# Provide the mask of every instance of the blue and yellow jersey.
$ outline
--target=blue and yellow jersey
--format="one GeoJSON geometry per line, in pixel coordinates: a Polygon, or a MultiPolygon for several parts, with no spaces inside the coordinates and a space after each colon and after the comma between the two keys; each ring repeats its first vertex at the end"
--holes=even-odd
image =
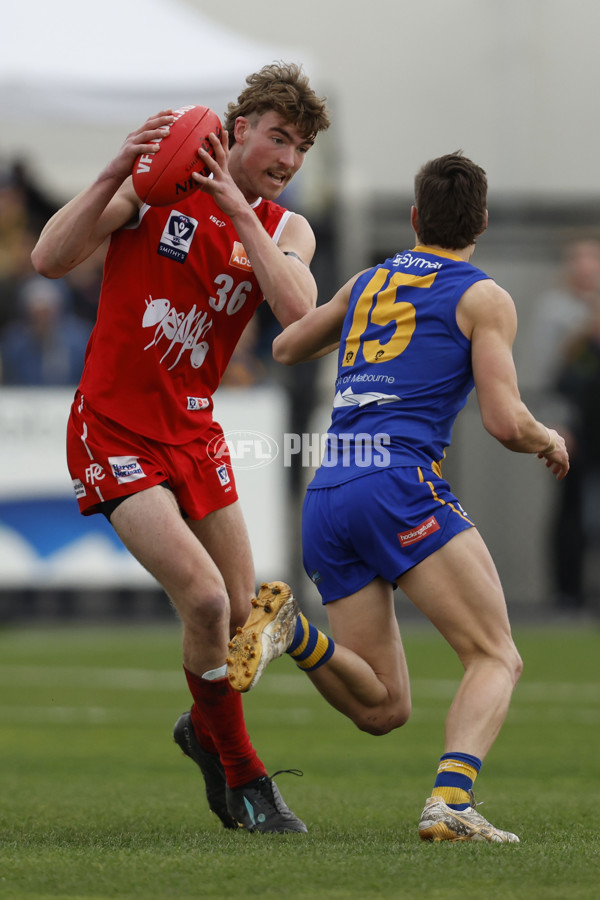
{"type": "Polygon", "coordinates": [[[459,329],[456,320],[456,307],[461,297],[472,284],[490,276],[450,252],[416,246],[368,270],[358,278],[352,290],[342,332],[331,426],[328,435],[328,445],[321,465],[312,483],[313,488],[337,484],[386,466],[435,465],[441,462],[450,443],[453,423],[473,387],[470,342],[459,329]]]}

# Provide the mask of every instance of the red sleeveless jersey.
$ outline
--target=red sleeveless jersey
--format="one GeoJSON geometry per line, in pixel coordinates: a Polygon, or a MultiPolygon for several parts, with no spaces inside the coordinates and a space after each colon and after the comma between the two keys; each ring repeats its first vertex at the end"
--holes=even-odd
{"type": "MultiPolygon", "coordinates": [[[[142,207],[137,225],[118,230],[112,235],[106,259],[97,320],[89,342],[80,390],[93,409],[133,431],[165,443],[178,444],[194,439],[212,417],[212,395],[218,386],[240,336],[264,297],[234,226],[211,197],[199,191],[172,208],[142,207]]],[[[261,199],[253,207],[258,218],[276,243],[291,213],[275,203],[261,199]]]]}

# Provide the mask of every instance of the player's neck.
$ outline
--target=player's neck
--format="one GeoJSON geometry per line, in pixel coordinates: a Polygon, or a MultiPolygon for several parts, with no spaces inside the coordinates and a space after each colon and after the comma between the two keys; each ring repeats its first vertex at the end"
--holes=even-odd
{"type": "Polygon", "coordinates": [[[448,253],[460,258],[460,259],[469,262],[474,252],[476,244],[474,243],[465,248],[460,249],[448,247],[444,247],[440,245],[427,245],[419,241],[419,245],[425,250],[441,253],[448,253]]]}

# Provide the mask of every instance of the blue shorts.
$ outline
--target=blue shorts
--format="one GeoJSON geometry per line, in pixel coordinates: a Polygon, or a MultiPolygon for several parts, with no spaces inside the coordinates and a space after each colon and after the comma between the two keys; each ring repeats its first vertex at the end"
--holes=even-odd
{"type": "Polygon", "coordinates": [[[303,559],[305,570],[318,589],[325,604],[358,591],[379,575],[392,584],[406,571],[432,554],[457,534],[473,525],[445,480],[428,469],[417,467],[394,467],[373,472],[337,486],[309,489],[304,500],[302,527],[303,559]]]}

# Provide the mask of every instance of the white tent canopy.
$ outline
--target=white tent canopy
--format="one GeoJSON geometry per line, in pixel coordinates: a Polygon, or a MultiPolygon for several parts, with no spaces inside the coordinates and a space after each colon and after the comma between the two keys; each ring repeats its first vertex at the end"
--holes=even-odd
{"type": "Polygon", "coordinates": [[[23,0],[8,4],[3,8],[0,36],[0,112],[4,118],[31,118],[125,122],[167,106],[202,102],[221,114],[227,102],[240,91],[247,74],[278,57],[275,48],[253,42],[212,22],[176,0],[104,0],[96,5],[74,0],[23,0]]]}
{"type": "Polygon", "coordinates": [[[217,24],[176,0],[104,0],[96,5],[76,0],[20,0],[3,6],[0,34],[0,158],[18,154],[30,160],[55,189],[71,190],[88,181],[110,157],[128,133],[158,110],[193,103],[208,105],[222,116],[229,101],[237,98],[248,74],[277,59],[294,60],[288,49],[254,42],[217,24]]]}

